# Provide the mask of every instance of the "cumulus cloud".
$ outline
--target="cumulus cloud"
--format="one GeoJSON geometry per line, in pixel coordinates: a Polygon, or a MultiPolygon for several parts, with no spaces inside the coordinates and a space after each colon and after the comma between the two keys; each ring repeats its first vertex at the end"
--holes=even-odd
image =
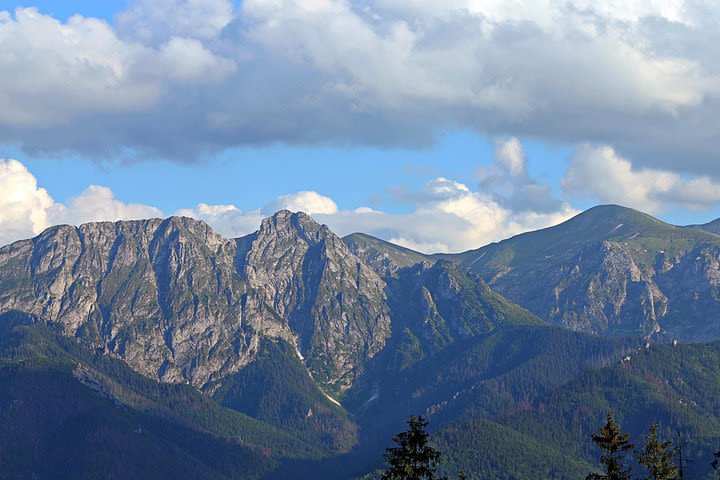
{"type": "Polygon", "coordinates": [[[338,205],[330,198],[313,191],[302,191],[294,194],[282,195],[261,209],[264,214],[269,215],[280,210],[302,211],[309,214],[334,214],[338,212],[338,205]]]}
{"type": "MultiPolygon", "coordinates": [[[[204,220],[225,237],[238,237],[255,231],[264,217],[282,209],[305,211],[340,235],[361,231],[424,252],[454,252],[475,248],[524,232],[557,224],[579,213],[569,203],[551,196],[548,186],[534,181],[529,174],[522,144],[514,137],[497,142],[494,164],[478,171],[479,184],[475,187],[444,177],[433,178],[419,189],[394,197],[395,201],[411,205],[406,213],[393,213],[363,206],[351,209],[340,208],[333,199],[314,191],[304,191],[279,196],[261,208],[243,210],[234,205],[211,205],[202,203],[193,208],[178,210],[176,214],[204,220]]],[[[697,209],[707,208],[720,203],[720,184],[707,176],[688,177],[667,170],[638,167],[608,146],[582,145],[570,159],[567,171],[561,183],[564,192],[572,197],[607,203],[618,203],[653,213],[659,213],[675,206],[697,209]]],[[[126,203],[118,200],[109,188],[93,185],[63,204],[54,201],[22,164],[14,160],[0,161],[0,191],[7,192],[0,200],[0,244],[34,235],[51,224],[156,217],[163,216],[161,211],[149,205],[126,203]]]]}
{"type": "Polygon", "coordinates": [[[49,220],[51,224],[78,224],[90,222],[128,220],[163,217],[163,213],[155,207],[139,204],[127,204],[116,199],[111,189],[107,187],[95,185],[90,185],[87,189],[77,196],[70,199],[67,205],[59,203],[52,205],[49,209],[49,220]]]}
{"type": "Polygon", "coordinates": [[[91,185],[79,195],[71,199],[66,205],[55,201],[45,189],[38,186],[36,177],[20,162],[12,159],[0,159],[0,235],[0,246],[20,239],[32,237],[51,225],[62,224],[78,224],[95,221],[108,221],[158,217],[164,216],[159,209],[141,204],[127,204],[117,200],[109,188],[95,185],[91,185]]]}
{"type": "Polygon", "coordinates": [[[229,23],[233,16],[233,9],[231,0],[131,0],[126,10],[117,15],[117,22],[118,30],[125,36],[140,40],[146,43],[161,43],[172,37],[180,37],[206,39],[213,38],[229,23]]]}
{"type": "Polygon", "coordinates": [[[659,213],[671,206],[694,209],[709,209],[720,203],[720,184],[707,176],[688,178],[667,170],[644,168],[637,168],[627,159],[619,155],[612,147],[585,145],[578,148],[562,181],[562,186],[566,192],[579,198],[598,200],[605,203],[618,203],[652,213],[659,213]]]}
{"type": "Polygon", "coordinates": [[[432,144],[438,131],[462,127],[489,135],[530,135],[542,141],[610,143],[645,167],[720,175],[715,159],[720,131],[716,119],[720,110],[720,59],[713,48],[719,39],[720,7],[699,2],[649,1],[451,0],[443,1],[245,0],[236,11],[229,0],[134,0],[112,23],[76,15],[63,23],[30,8],[0,13],[0,141],[21,144],[27,151],[68,149],[91,155],[131,150],[177,160],[197,160],[201,153],[241,145],[262,145],[267,143],[420,146],[432,144]]]}
{"type": "Polygon", "coordinates": [[[499,203],[486,193],[474,191],[466,185],[443,177],[439,177],[429,182],[416,196],[413,211],[407,214],[392,214],[374,211],[345,211],[332,215],[316,215],[315,217],[331,226],[337,232],[344,234],[360,231],[372,234],[410,248],[426,252],[455,252],[475,248],[527,231],[554,225],[570,218],[579,212],[566,204],[561,204],[557,210],[545,213],[530,211],[513,211],[499,203]]]}
{"type": "Polygon", "coordinates": [[[53,205],[53,200],[45,189],[38,187],[36,179],[23,164],[15,160],[0,160],[0,213],[0,245],[28,236],[38,233],[48,226],[48,209],[53,205]]]}
{"type": "Polygon", "coordinates": [[[478,168],[477,175],[481,190],[491,193],[496,200],[512,211],[552,213],[562,208],[562,201],[553,197],[550,187],[544,184],[540,184],[531,177],[528,171],[526,158],[523,146],[515,136],[507,139],[496,141],[494,161],[493,165],[478,168]]]}
{"type": "Polygon", "coordinates": [[[178,210],[175,215],[185,216],[205,221],[218,233],[228,238],[240,237],[253,232],[257,230],[264,216],[259,210],[251,211],[243,211],[233,205],[210,205],[202,203],[193,208],[178,210]]]}
{"type": "Polygon", "coordinates": [[[491,195],[473,190],[466,185],[443,177],[439,177],[429,182],[419,191],[411,193],[405,197],[412,200],[413,208],[410,213],[400,214],[385,212],[366,207],[345,210],[339,209],[333,200],[314,192],[303,192],[279,197],[261,210],[243,211],[231,205],[200,205],[194,209],[182,210],[177,213],[202,219],[224,235],[234,237],[244,235],[257,229],[263,217],[281,209],[304,211],[312,216],[319,222],[327,224],[336,234],[345,235],[359,231],[377,236],[407,247],[428,253],[468,250],[529,230],[545,227],[559,223],[580,212],[563,203],[556,211],[545,213],[527,211],[515,212],[496,202],[491,195]]]}

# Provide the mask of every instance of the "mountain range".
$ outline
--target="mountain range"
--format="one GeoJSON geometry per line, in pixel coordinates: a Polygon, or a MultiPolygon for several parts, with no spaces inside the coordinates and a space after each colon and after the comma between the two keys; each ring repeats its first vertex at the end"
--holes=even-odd
{"type": "Polygon", "coordinates": [[[720,296],[720,237],[716,222],[680,228],[620,206],[599,206],[557,226],[524,234],[465,253],[427,255],[360,233],[341,238],[305,214],[282,211],[264,220],[258,232],[236,239],[222,238],[203,222],[184,217],[52,227],[34,238],[0,248],[0,412],[7,420],[0,428],[0,478],[370,478],[382,465],[382,450],[411,412],[429,416],[437,444],[447,452],[444,470],[463,468],[474,478],[538,478],[511,452],[521,450],[550,478],[578,478],[596,467],[587,437],[610,406],[635,434],[650,420],[659,420],[670,431],[688,435],[700,456],[720,439],[720,343],[720,296]]]}

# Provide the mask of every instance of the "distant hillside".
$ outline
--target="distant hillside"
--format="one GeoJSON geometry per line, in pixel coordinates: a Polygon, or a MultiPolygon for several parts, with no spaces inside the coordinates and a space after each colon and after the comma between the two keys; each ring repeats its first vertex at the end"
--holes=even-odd
{"type": "Polygon", "coordinates": [[[391,275],[401,268],[410,266],[424,262],[434,263],[435,260],[430,256],[412,250],[362,233],[354,233],[344,237],[343,240],[352,252],[377,271],[384,275],[391,275]]]}
{"type": "Polygon", "coordinates": [[[689,340],[710,340],[720,338],[720,297],[717,293],[720,282],[720,237],[700,230],[672,226],[635,210],[611,205],[593,208],[557,226],[516,236],[504,241],[459,254],[435,256],[451,260],[481,276],[492,288],[551,323],[580,331],[616,335],[640,335],[689,340]]]}
{"type": "Polygon", "coordinates": [[[717,219],[705,224],[694,225],[690,225],[684,228],[693,228],[703,230],[712,233],[720,235],[720,219],[717,219]]]}

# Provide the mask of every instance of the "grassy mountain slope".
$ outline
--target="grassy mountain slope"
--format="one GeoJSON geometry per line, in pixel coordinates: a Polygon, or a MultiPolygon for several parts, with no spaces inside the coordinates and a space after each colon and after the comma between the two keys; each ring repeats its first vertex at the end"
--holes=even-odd
{"type": "Polygon", "coordinates": [[[582,331],[615,335],[653,335],[690,340],[710,340],[720,337],[720,297],[717,292],[720,281],[720,240],[716,235],[695,229],[676,227],[634,210],[618,206],[608,205],[593,208],[557,226],[524,234],[478,249],[459,254],[438,256],[452,261],[481,276],[495,290],[549,322],[582,331]]]}
{"type": "Polygon", "coordinates": [[[716,219],[712,221],[705,224],[694,225],[690,225],[684,228],[692,228],[701,230],[715,234],[720,234],[720,219],[716,219]]]}

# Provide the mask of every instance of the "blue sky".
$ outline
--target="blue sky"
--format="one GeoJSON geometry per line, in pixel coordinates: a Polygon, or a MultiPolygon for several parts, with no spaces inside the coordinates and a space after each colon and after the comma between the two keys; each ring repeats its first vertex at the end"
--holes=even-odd
{"type": "MultiPolygon", "coordinates": [[[[333,198],[341,207],[350,208],[363,205],[382,207],[391,211],[407,211],[411,206],[388,199],[394,189],[419,190],[431,179],[441,175],[466,184],[476,184],[476,168],[493,163],[494,146],[491,140],[470,132],[451,132],[443,135],[433,147],[420,149],[393,149],[337,147],[298,147],[278,145],[261,148],[231,149],[199,163],[181,164],[165,161],[156,162],[142,161],[125,162],[105,159],[98,161],[75,155],[29,157],[16,147],[7,149],[3,156],[20,159],[59,202],[66,202],[90,184],[109,185],[121,200],[152,204],[167,213],[202,202],[217,204],[231,203],[249,211],[280,195],[303,190],[313,190],[333,198]]],[[[528,156],[536,160],[529,162],[531,174],[557,187],[566,160],[571,152],[570,148],[527,142],[525,148],[528,156]]]]}
{"type": "Polygon", "coordinates": [[[720,216],[720,175],[716,127],[703,120],[714,117],[719,88],[712,52],[683,49],[682,35],[702,39],[718,25],[714,10],[701,21],[692,9],[677,10],[669,0],[652,7],[633,1],[624,10],[575,2],[594,11],[586,17],[542,2],[517,10],[500,2],[422,2],[311,0],[266,1],[185,0],[77,2],[39,1],[0,4],[0,48],[18,53],[0,65],[0,98],[8,99],[0,129],[0,185],[12,192],[0,220],[0,244],[34,234],[48,225],[182,213],[204,219],[225,235],[243,235],[278,205],[306,210],[341,233],[359,229],[423,250],[460,250],[559,222],[596,203],[621,203],[677,224],[702,223],[720,216]],[[671,30],[681,39],[671,50],[663,40],[671,30]],[[520,20],[535,26],[524,33],[520,20]]]}

